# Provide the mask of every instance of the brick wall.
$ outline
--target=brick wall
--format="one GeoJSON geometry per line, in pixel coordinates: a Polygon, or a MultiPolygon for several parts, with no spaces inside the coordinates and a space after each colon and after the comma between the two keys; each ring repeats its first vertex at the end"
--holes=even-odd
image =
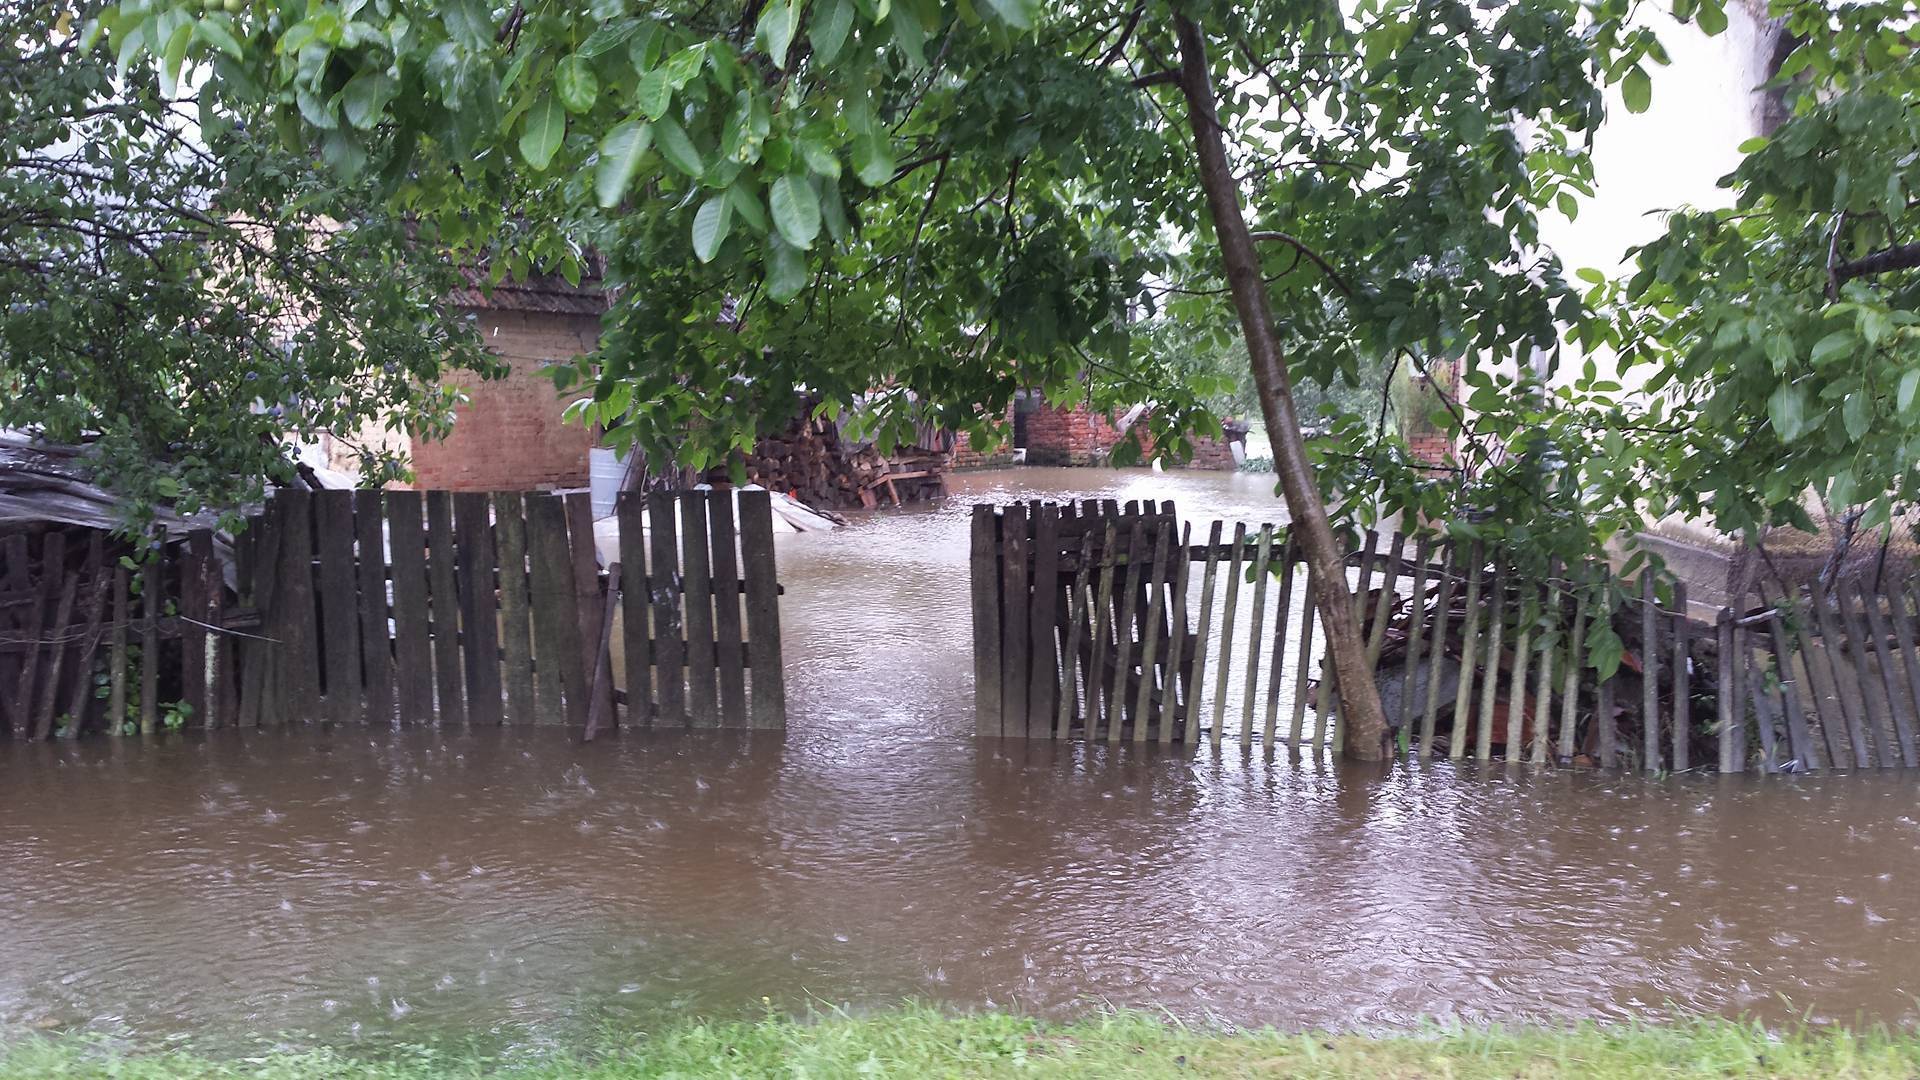
{"type": "Polygon", "coordinates": [[[599,334],[599,317],[505,310],[483,310],[475,313],[486,345],[512,365],[511,373],[503,379],[484,381],[469,373],[453,373],[447,381],[464,389],[471,400],[457,408],[451,434],[442,441],[414,440],[412,452],[417,487],[455,490],[512,490],[587,486],[589,472],[588,453],[595,439],[583,425],[561,421],[565,403],[541,369],[548,363],[569,360],[592,349],[599,334]]]}
{"type": "Polygon", "coordinates": [[[1085,406],[1063,409],[1046,404],[1026,419],[1028,464],[1082,466],[1106,464],[1113,447],[1123,438],[1111,417],[1088,410],[1085,406]]]}

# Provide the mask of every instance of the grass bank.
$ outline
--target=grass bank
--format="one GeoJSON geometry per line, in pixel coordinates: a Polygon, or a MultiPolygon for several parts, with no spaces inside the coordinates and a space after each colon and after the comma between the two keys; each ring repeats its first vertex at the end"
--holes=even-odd
{"type": "Polygon", "coordinates": [[[361,1058],[331,1051],[267,1054],[220,1060],[180,1051],[122,1054],[73,1038],[31,1039],[0,1047],[0,1076],[10,1080],[98,1077],[120,1080],[438,1080],[450,1078],[629,1080],[704,1077],[852,1078],[885,1077],[1026,1077],[1501,1078],[1731,1077],[1908,1078],[1920,1076],[1920,1036],[1813,1031],[1779,1035],[1717,1020],[1660,1026],[1500,1031],[1445,1030],[1389,1037],[1198,1031],[1132,1013],[1055,1025],[1001,1015],[955,1017],[928,1010],[908,1009],[871,1016],[717,1024],[689,1023],[660,1032],[607,1042],[594,1050],[561,1057],[497,1058],[412,1047],[361,1058]]]}

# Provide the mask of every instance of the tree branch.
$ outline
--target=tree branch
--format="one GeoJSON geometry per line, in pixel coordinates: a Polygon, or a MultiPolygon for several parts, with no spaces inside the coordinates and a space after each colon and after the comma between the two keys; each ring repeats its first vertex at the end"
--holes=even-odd
{"type": "Polygon", "coordinates": [[[1854,260],[1839,263],[1833,267],[1833,277],[1841,283],[1857,278],[1906,269],[1920,268],[1920,243],[1909,243],[1889,247],[1854,260]]]}
{"type": "Polygon", "coordinates": [[[1299,240],[1287,233],[1269,230],[1250,232],[1250,238],[1256,242],[1271,241],[1285,243],[1316,264],[1329,279],[1347,296],[1352,296],[1354,291],[1341,275],[1337,273],[1326,259],[1299,240]]]}

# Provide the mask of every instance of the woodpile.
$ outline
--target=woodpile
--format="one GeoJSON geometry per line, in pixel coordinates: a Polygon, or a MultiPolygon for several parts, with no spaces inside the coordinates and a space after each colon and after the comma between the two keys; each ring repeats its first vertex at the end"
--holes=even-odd
{"type": "MultiPolygon", "coordinates": [[[[781,433],[762,438],[743,462],[749,481],[791,496],[812,507],[831,509],[896,505],[933,498],[945,492],[945,472],[951,465],[951,450],[901,444],[891,456],[881,454],[875,445],[843,438],[838,425],[828,418],[811,416],[812,408],[802,408],[797,416],[781,433]]],[[[718,485],[730,482],[731,468],[723,465],[708,472],[707,481],[718,485]]]]}

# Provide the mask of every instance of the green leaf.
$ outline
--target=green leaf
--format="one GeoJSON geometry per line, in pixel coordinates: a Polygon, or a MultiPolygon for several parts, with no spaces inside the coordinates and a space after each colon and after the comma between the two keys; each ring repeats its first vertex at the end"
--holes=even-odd
{"type": "Polygon", "coordinates": [[[800,251],[783,242],[776,236],[769,238],[766,265],[766,287],[768,296],[777,303],[784,303],[796,297],[806,282],[806,267],[800,251]]]}
{"type": "Polygon", "coordinates": [[[733,205],[733,209],[757,232],[764,233],[770,226],[769,218],[758,197],[748,184],[743,182],[737,182],[728,188],[727,194],[733,205]]]}
{"type": "Polygon", "coordinates": [[[359,72],[341,90],[344,117],[350,125],[361,130],[369,130],[376,126],[384,109],[397,91],[397,82],[381,70],[370,69],[359,72]]]}
{"type": "Polygon", "coordinates": [[[555,88],[561,102],[569,112],[584,114],[593,108],[599,93],[599,84],[586,59],[575,53],[560,60],[555,70],[555,88]]]}
{"type": "Polygon", "coordinates": [[[1794,384],[1781,384],[1770,395],[1767,404],[1768,416],[1779,438],[1784,442],[1791,442],[1801,434],[1805,422],[1806,392],[1794,384]]]}
{"type": "Polygon", "coordinates": [[[999,17],[1016,28],[1024,31],[1032,28],[1032,14],[1025,0],[988,0],[990,6],[999,17]]]}
{"type": "Polygon", "coordinates": [[[1695,19],[1702,30],[1711,37],[1726,31],[1728,20],[1720,0],[1701,0],[1695,19]]]}
{"type": "Polygon", "coordinates": [[[213,12],[204,15],[195,23],[194,32],[199,39],[232,58],[241,60],[244,55],[243,48],[234,33],[232,17],[224,12],[213,12]]]}
{"type": "Polygon", "coordinates": [[[706,47],[703,42],[680,50],[668,59],[664,65],[664,70],[673,89],[678,90],[684,87],[697,76],[704,61],[706,47]]]}
{"type": "Polygon", "coordinates": [[[662,118],[656,124],[658,146],[663,157],[677,169],[696,179],[704,174],[705,166],[699,153],[682,127],[672,118],[662,118]]]}
{"type": "Polygon", "coordinates": [[[717,253],[729,232],[731,218],[730,201],[724,192],[709,197],[696,213],[692,225],[692,242],[695,255],[702,262],[710,262],[717,253]]]}
{"type": "Polygon", "coordinates": [[[1816,366],[1821,366],[1831,361],[1844,357],[1852,352],[1856,339],[1849,331],[1836,331],[1820,339],[1812,349],[1811,362],[1816,366]]]}
{"type": "Polygon", "coordinates": [[[852,0],[825,0],[824,5],[816,5],[809,27],[809,39],[812,45],[814,60],[824,65],[831,64],[845,44],[853,22],[854,10],[852,0]]]}
{"type": "Polygon", "coordinates": [[[1652,89],[1650,77],[1643,67],[1636,64],[1625,76],[1621,84],[1622,97],[1626,108],[1632,113],[1643,113],[1650,107],[1652,89]]]}
{"type": "Polygon", "coordinates": [[[877,187],[890,181],[895,170],[895,164],[886,135],[880,132],[855,137],[852,146],[852,160],[856,174],[868,186],[877,187]]]}
{"type": "Polygon", "coordinates": [[[772,0],[762,10],[756,26],[755,40],[777,67],[784,70],[791,43],[798,29],[799,7],[793,0],[772,0]]]}
{"type": "Polygon", "coordinates": [[[665,113],[670,101],[672,89],[664,69],[655,69],[641,75],[635,86],[634,95],[635,107],[650,120],[659,120],[665,113]]]}
{"type": "Polygon", "coordinates": [[[193,27],[190,21],[178,25],[169,37],[162,51],[161,75],[162,79],[161,92],[163,96],[171,98],[176,92],[178,78],[183,66],[186,52],[193,38],[193,27]]]}
{"type": "Polygon", "coordinates": [[[1908,370],[1902,377],[1897,389],[1896,404],[1897,411],[1904,413],[1908,412],[1914,402],[1916,391],[1920,391],[1920,368],[1908,370]]]}
{"type": "Polygon", "coordinates": [[[776,179],[770,189],[770,203],[774,223],[783,239],[798,249],[807,249],[818,234],[821,224],[817,195],[804,177],[788,175],[776,179]]]}
{"type": "Polygon", "coordinates": [[[916,69],[923,69],[927,67],[925,48],[927,33],[917,14],[905,3],[892,8],[892,22],[895,40],[905,54],[911,66],[916,69]]]}
{"type": "Polygon", "coordinates": [[[617,205],[624,196],[652,140],[652,129],[645,121],[630,120],[613,128],[601,141],[595,180],[596,197],[600,206],[607,208],[617,205]]]}
{"type": "Polygon", "coordinates": [[[565,109],[557,99],[550,95],[543,95],[527,113],[519,143],[519,149],[524,160],[537,171],[547,168],[563,141],[567,122],[565,109]]]}

